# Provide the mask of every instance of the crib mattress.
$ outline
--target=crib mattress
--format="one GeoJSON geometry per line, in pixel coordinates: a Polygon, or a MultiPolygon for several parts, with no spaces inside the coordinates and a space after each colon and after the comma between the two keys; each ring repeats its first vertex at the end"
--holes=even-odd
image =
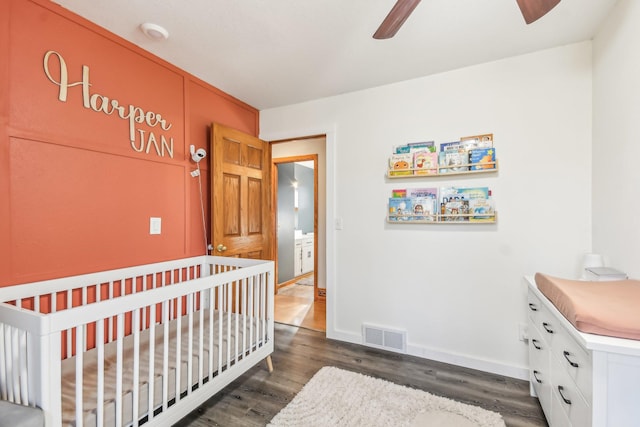
{"type": "MultiPolygon", "coordinates": [[[[190,384],[199,384],[199,330],[203,328],[202,379],[210,376],[209,355],[213,351],[213,368],[214,374],[221,364],[225,369],[228,362],[233,364],[242,356],[243,342],[242,317],[232,313],[230,322],[227,313],[223,314],[223,336],[221,342],[215,342],[213,348],[209,348],[209,311],[205,309],[204,320],[200,326],[198,313],[193,314],[192,374],[190,384]],[[235,331],[236,319],[240,322],[237,338],[235,331]],[[222,345],[222,359],[219,365],[219,345],[222,345]],[[227,339],[227,326],[231,324],[230,340],[227,339]],[[232,356],[229,361],[227,351],[230,347],[232,356]],[[235,353],[236,340],[238,340],[238,354],[235,353]]],[[[95,349],[83,353],[83,426],[96,426],[97,388],[97,353],[95,349]]],[[[105,344],[104,371],[104,425],[115,425],[116,369],[117,365],[116,342],[105,344]]],[[[133,419],[133,386],[134,346],[133,335],[123,338],[123,425],[129,425],[133,419]]],[[[75,356],[62,362],[62,425],[75,426],[75,356]]],[[[148,329],[140,333],[139,370],[139,397],[138,414],[147,414],[149,386],[149,344],[150,334],[148,329]]],[[[156,325],[155,332],[154,377],[154,409],[162,405],[163,383],[163,357],[164,325],[156,325]]],[[[172,320],[169,326],[169,343],[168,400],[175,398],[176,366],[176,342],[177,320],[172,320]]],[[[185,315],[181,320],[181,335],[180,394],[187,392],[187,367],[189,338],[188,329],[188,319],[185,315]]],[[[218,312],[214,310],[214,337],[219,332],[219,321],[218,312]]],[[[257,318],[254,322],[253,348],[258,340],[257,333],[257,318]]],[[[250,347],[247,336],[246,349],[250,347]]]]}
{"type": "Polygon", "coordinates": [[[604,281],[582,281],[558,278],[536,272],[535,281],[538,288],[554,305],[564,317],[582,332],[614,337],[640,340],[640,313],[637,308],[640,303],[640,281],[636,280],[604,281]]]}

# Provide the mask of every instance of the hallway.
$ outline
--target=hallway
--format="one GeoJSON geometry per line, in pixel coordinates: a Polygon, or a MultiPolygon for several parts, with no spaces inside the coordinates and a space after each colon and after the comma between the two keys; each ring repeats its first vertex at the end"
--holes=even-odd
{"type": "MultiPolygon", "coordinates": [[[[325,332],[326,330],[326,303],[324,299],[315,301],[313,293],[315,287],[304,284],[295,283],[279,289],[278,293],[275,297],[275,309],[274,316],[275,322],[325,332]]],[[[313,283],[313,276],[310,276],[310,282],[313,283]]],[[[308,283],[308,278],[304,278],[300,282],[304,280],[308,283]]]]}

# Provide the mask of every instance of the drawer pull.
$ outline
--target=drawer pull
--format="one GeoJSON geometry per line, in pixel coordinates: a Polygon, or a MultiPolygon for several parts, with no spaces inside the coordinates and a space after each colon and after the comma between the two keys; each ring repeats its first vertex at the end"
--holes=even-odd
{"type": "Polygon", "coordinates": [[[533,311],[538,311],[538,310],[535,304],[531,303],[529,303],[529,308],[533,311]]]}
{"type": "Polygon", "coordinates": [[[572,367],[577,368],[579,367],[579,364],[569,359],[570,354],[569,352],[565,350],[563,353],[564,356],[567,361],[572,367]]]}
{"type": "Polygon", "coordinates": [[[539,371],[535,370],[533,372],[534,379],[535,377],[536,382],[541,384],[542,382],[543,381],[539,379],[537,375],[540,373],[539,371]]]}
{"type": "Polygon", "coordinates": [[[547,322],[543,322],[543,327],[548,333],[553,334],[554,332],[554,331],[547,322]]]}
{"type": "Polygon", "coordinates": [[[539,341],[535,339],[532,339],[532,344],[536,349],[540,350],[543,348],[537,344],[539,341]]]}
{"type": "Polygon", "coordinates": [[[564,390],[563,386],[557,386],[558,391],[562,399],[566,404],[570,405],[572,402],[564,396],[563,391],[564,390]]]}

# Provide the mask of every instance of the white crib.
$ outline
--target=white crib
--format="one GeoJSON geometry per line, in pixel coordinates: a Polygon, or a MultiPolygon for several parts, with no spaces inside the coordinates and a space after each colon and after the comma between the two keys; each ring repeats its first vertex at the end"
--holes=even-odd
{"type": "Polygon", "coordinates": [[[46,426],[115,426],[147,424],[169,425],[179,420],[258,362],[270,356],[274,349],[273,334],[274,265],[272,261],[206,256],[172,261],[0,288],[0,399],[41,408],[44,412],[46,426]]]}

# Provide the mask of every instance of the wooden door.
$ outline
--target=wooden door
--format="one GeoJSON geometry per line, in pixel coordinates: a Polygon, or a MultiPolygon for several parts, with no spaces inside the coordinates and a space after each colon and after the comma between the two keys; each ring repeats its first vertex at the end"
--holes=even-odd
{"type": "Polygon", "coordinates": [[[213,255],[260,259],[272,259],[271,249],[272,241],[271,219],[272,215],[270,188],[271,183],[270,176],[271,152],[269,144],[257,138],[215,123],[212,125],[211,142],[211,185],[212,193],[211,220],[213,255]]]}

